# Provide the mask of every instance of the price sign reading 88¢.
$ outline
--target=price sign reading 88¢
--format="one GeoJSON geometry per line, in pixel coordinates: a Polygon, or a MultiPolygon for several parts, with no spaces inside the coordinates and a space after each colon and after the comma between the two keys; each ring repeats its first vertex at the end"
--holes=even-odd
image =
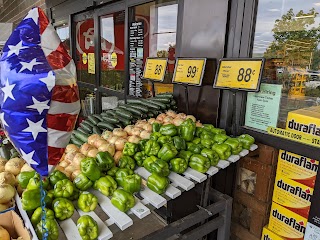
{"type": "Polygon", "coordinates": [[[167,63],[167,59],[153,58],[147,58],[145,64],[145,66],[143,74],[143,78],[146,79],[153,81],[162,82],[164,78],[166,71],[167,63]]]}
{"type": "Polygon", "coordinates": [[[243,90],[250,91],[258,91],[262,74],[264,63],[264,59],[221,59],[219,65],[215,80],[214,87],[218,88],[243,90]]]}

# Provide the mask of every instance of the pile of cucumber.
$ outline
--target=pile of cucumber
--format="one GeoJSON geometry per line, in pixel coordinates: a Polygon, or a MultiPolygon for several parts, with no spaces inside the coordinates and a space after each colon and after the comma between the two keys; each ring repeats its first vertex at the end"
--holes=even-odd
{"type": "Polygon", "coordinates": [[[81,122],[78,128],[73,131],[70,142],[76,145],[80,146],[87,141],[88,137],[92,134],[97,134],[101,135],[103,131],[107,130],[111,131],[115,128],[123,128],[128,125],[135,124],[136,121],[140,119],[147,119],[155,117],[164,112],[170,109],[175,110],[177,109],[176,102],[173,98],[172,93],[162,93],[152,98],[146,99],[127,99],[127,104],[120,104],[117,108],[103,112],[99,114],[90,115],[85,121],[81,122]]]}

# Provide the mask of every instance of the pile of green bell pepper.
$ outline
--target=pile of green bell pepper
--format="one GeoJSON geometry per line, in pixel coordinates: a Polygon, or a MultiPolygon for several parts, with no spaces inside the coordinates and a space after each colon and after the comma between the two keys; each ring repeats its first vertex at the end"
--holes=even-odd
{"type": "Polygon", "coordinates": [[[170,173],[169,166],[167,162],[157,158],[158,157],[152,156],[150,157],[149,157],[144,161],[144,165],[143,165],[148,171],[152,173],[156,173],[161,176],[168,176],[170,173]]]}
{"type": "Polygon", "coordinates": [[[122,156],[119,161],[119,165],[118,163],[119,168],[127,168],[133,170],[135,167],[135,163],[134,159],[129,156],[122,156]]]}
{"type": "Polygon", "coordinates": [[[122,189],[117,189],[114,193],[111,200],[111,203],[122,212],[127,212],[130,208],[134,207],[135,203],[135,199],[132,195],[132,194],[122,189]]]}
{"type": "MultiPolygon", "coordinates": [[[[42,208],[40,207],[38,207],[33,213],[31,217],[31,222],[34,227],[40,222],[42,215],[42,208]]],[[[45,208],[46,218],[47,219],[52,219],[54,220],[55,218],[54,213],[51,209],[45,208]]]]}
{"type": "Polygon", "coordinates": [[[114,159],[109,152],[98,152],[96,156],[96,162],[98,166],[101,171],[107,171],[113,167],[114,165],[115,167],[115,163],[114,159]]]}
{"type": "Polygon", "coordinates": [[[161,176],[155,173],[153,173],[148,177],[147,181],[147,185],[149,189],[159,194],[161,194],[165,192],[169,184],[169,180],[167,177],[161,176]]]}
{"type": "Polygon", "coordinates": [[[183,150],[179,152],[178,157],[184,159],[188,164],[190,157],[194,154],[190,151],[183,150]]]}
{"type": "Polygon", "coordinates": [[[242,147],[242,143],[238,140],[240,139],[234,138],[228,138],[224,143],[230,146],[232,151],[232,154],[235,155],[239,154],[242,150],[243,149],[242,147]]]}
{"type": "Polygon", "coordinates": [[[26,189],[29,190],[40,189],[41,181],[42,181],[43,188],[47,190],[49,187],[49,180],[46,178],[42,180],[41,179],[39,174],[35,174],[34,177],[30,178],[26,189]]]}
{"type": "Polygon", "coordinates": [[[163,160],[164,161],[168,161],[174,158],[178,153],[177,149],[172,145],[168,144],[163,144],[162,148],[159,151],[157,155],[159,159],[163,160]]]}
{"type": "Polygon", "coordinates": [[[159,138],[163,136],[163,135],[158,132],[153,132],[150,136],[150,140],[158,141],[159,138]]]}
{"type": "Polygon", "coordinates": [[[46,218],[43,225],[42,219],[36,226],[36,233],[39,239],[44,239],[44,236],[43,236],[45,232],[44,233],[45,228],[48,232],[47,231],[48,237],[47,235],[47,240],[58,240],[59,238],[59,229],[57,224],[55,220],[50,218],[46,218]],[[43,227],[44,224],[44,229],[43,227]]]}
{"type": "MultiPolygon", "coordinates": [[[[25,190],[22,194],[22,198],[21,200],[22,204],[22,208],[27,211],[31,211],[36,209],[36,208],[40,207],[40,203],[41,197],[40,189],[34,189],[32,190],[25,190]]],[[[51,205],[50,204],[52,200],[46,193],[45,201],[47,205],[51,205]]]]}
{"type": "Polygon", "coordinates": [[[95,158],[87,157],[82,160],[80,164],[81,172],[92,181],[95,181],[99,179],[101,175],[101,173],[95,158]]]}
{"type": "Polygon", "coordinates": [[[244,149],[245,149],[249,150],[252,144],[254,144],[255,140],[253,137],[247,134],[242,134],[244,135],[240,135],[238,138],[238,139],[241,143],[244,149]]]}
{"type": "Polygon", "coordinates": [[[159,131],[161,135],[168,136],[172,137],[177,135],[178,133],[178,128],[173,124],[169,124],[161,126],[159,131]]]}
{"type": "Polygon", "coordinates": [[[93,188],[99,191],[106,196],[112,196],[113,192],[117,189],[117,184],[115,180],[110,176],[107,175],[107,176],[102,177],[96,181],[95,182],[93,188]]]}
{"type": "Polygon", "coordinates": [[[220,143],[222,144],[215,144],[212,146],[212,150],[214,150],[218,155],[221,160],[227,160],[231,155],[231,148],[228,144],[224,143],[220,143]]]}
{"type": "Polygon", "coordinates": [[[175,147],[178,151],[185,150],[186,148],[186,143],[185,139],[181,138],[183,137],[177,136],[175,136],[171,139],[173,139],[173,143],[175,147]]]}
{"type": "Polygon", "coordinates": [[[170,161],[170,168],[173,172],[180,173],[184,173],[188,167],[188,162],[182,158],[175,158],[171,160],[170,161]]]}
{"type": "Polygon", "coordinates": [[[83,240],[95,240],[98,238],[99,234],[98,224],[97,223],[91,216],[87,215],[82,215],[77,221],[77,225],[78,231],[80,235],[83,240]]]}
{"type": "Polygon", "coordinates": [[[74,187],[73,183],[70,180],[66,179],[62,179],[64,180],[59,180],[54,186],[54,196],[55,198],[59,198],[63,197],[64,198],[68,198],[72,196],[74,192],[74,187]]]}
{"type": "Polygon", "coordinates": [[[134,156],[135,161],[138,166],[143,166],[143,164],[144,160],[148,157],[147,156],[144,151],[140,151],[142,152],[137,152],[134,156]]]}
{"type": "Polygon", "coordinates": [[[163,146],[165,144],[173,144],[173,139],[169,136],[160,136],[157,141],[160,145],[161,146],[163,146]]]}
{"type": "Polygon", "coordinates": [[[225,142],[229,137],[227,135],[223,134],[217,134],[215,135],[214,135],[213,139],[215,143],[221,144],[225,142]]]}
{"type": "Polygon", "coordinates": [[[163,124],[157,123],[153,123],[152,126],[152,132],[159,132],[162,125],[163,124]]]}
{"type": "Polygon", "coordinates": [[[78,200],[78,205],[79,209],[83,211],[83,212],[87,212],[94,211],[98,204],[98,199],[94,194],[87,192],[82,192],[79,197],[78,200]]]}
{"type": "Polygon", "coordinates": [[[201,155],[209,159],[210,161],[211,166],[216,166],[218,163],[220,159],[218,154],[213,150],[208,148],[204,148],[203,150],[202,148],[201,155]]]}
{"type": "Polygon", "coordinates": [[[108,171],[107,170],[107,175],[114,177],[115,177],[116,172],[120,169],[119,168],[115,166],[113,167],[108,171]]]}
{"type": "Polygon", "coordinates": [[[67,179],[69,178],[62,172],[58,170],[54,170],[49,176],[49,180],[52,187],[53,186],[60,180],[67,179]]]}
{"type": "Polygon", "coordinates": [[[139,149],[137,144],[136,143],[126,142],[123,150],[123,154],[127,156],[134,156],[135,154],[139,149]]]}
{"type": "Polygon", "coordinates": [[[193,169],[199,172],[203,173],[207,172],[211,165],[210,160],[206,157],[200,154],[193,154],[190,159],[189,162],[189,166],[193,169]]]}
{"type": "Polygon", "coordinates": [[[179,126],[180,137],[181,136],[185,141],[190,142],[194,139],[195,132],[196,130],[196,126],[194,122],[190,118],[186,120],[179,126]]]}
{"type": "Polygon", "coordinates": [[[37,175],[36,171],[32,171],[28,172],[20,172],[17,177],[18,183],[22,189],[26,189],[30,179],[36,176],[37,175]]]}
{"type": "Polygon", "coordinates": [[[147,156],[157,156],[158,153],[160,149],[160,147],[159,143],[155,140],[150,140],[146,142],[144,150],[147,156]]]}
{"type": "Polygon", "coordinates": [[[128,169],[120,169],[116,174],[116,180],[119,186],[120,186],[126,191],[132,193],[140,191],[141,187],[141,181],[142,183],[141,177],[133,172],[132,170],[128,169]]]}
{"type": "Polygon", "coordinates": [[[69,218],[73,215],[74,211],[74,207],[72,202],[69,200],[65,198],[56,198],[53,202],[52,204],[54,213],[55,213],[55,217],[61,221],[69,218]]]}
{"type": "Polygon", "coordinates": [[[77,188],[82,191],[86,191],[87,190],[91,187],[93,186],[93,181],[92,181],[88,178],[82,173],[81,173],[77,175],[73,182],[76,187],[77,188]]]}
{"type": "Polygon", "coordinates": [[[196,144],[191,142],[188,142],[187,145],[187,150],[195,154],[200,154],[202,149],[202,146],[200,144],[196,144]]]}

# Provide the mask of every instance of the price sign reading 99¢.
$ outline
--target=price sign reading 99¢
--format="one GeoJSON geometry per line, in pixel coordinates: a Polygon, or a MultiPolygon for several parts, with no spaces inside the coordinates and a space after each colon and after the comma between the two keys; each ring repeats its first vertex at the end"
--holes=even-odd
{"type": "Polygon", "coordinates": [[[174,75],[173,78],[173,83],[187,84],[194,85],[201,85],[205,67],[206,63],[206,59],[190,59],[178,58],[176,62],[174,75]]]}
{"type": "Polygon", "coordinates": [[[235,89],[249,91],[258,91],[259,89],[260,82],[262,75],[264,63],[264,59],[221,59],[219,65],[215,80],[214,87],[218,88],[229,89],[235,89]]]}
{"type": "Polygon", "coordinates": [[[164,80],[165,72],[166,74],[167,63],[167,59],[153,58],[147,58],[145,64],[145,68],[143,74],[143,78],[148,80],[161,82],[164,80]]]}

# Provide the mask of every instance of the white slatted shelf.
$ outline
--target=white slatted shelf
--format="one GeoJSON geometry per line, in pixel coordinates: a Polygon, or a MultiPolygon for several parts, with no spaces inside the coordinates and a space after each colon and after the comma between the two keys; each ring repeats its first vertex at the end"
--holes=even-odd
{"type": "Polygon", "coordinates": [[[163,206],[167,203],[167,200],[165,198],[149,189],[147,186],[144,186],[140,192],[141,197],[144,198],[142,202],[147,204],[148,203],[152,204],[154,207],[158,209],[163,206]]]}
{"type": "Polygon", "coordinates": [[[220,160],[217,165],[218,167],[223,169],[227,168],[230,164],[230,162],[225,160],[220,160]]]}
{"type": "Polygon", "coordinates": [[[254,150],[258,149],[258,145],[254,144],[252,146],[251,144],[250,151],[254,151],[254,150]]]}
{"type": "Polygon", "coordinates": [[[207,176],[206,175],[195,170],[189,167],[183,174],[188,178],[192,179],[197,182],[200,183],[206,180],[207,178],[207,176]]]}
{"type": "Polygon", "coordinates": [[[150,209],[141,203],[141,201],[136,197],[135,196],[136,204],[132,209],[131,207],[131,212],[136,215],[139,219],[141,219],[147,216],[151,213],[150,209]]]}
{"type": "Polygon", "coordinates": [[[58,221],[59,224],[65,234],[67,238],[67,239],[78,240],[82,240],[82,239],[79,233],[76,225],[72,219],[70,218],[62,221],[58,221]]]}
{"type": "Polygon", "coordinates": [[[180,187],[181,188],[186,191],[188,191],[194,187],[195,187],[195,184],[191,181],[174,172],[171,172],[168,177],[173,184],[180,187]]]}
{"type": "Polygon", "coordinates": [[[210,177],[216,174],[217,172],[218,174],[219,169],[217,167],[211,166],[207,172],[206,172],[210,177]]]}
{"type": "Polygon", "coordinates": [[[237,162],[240,158],[240,156],[238,155],[231,155],[227,160],[233,163],[237,162]]]}

